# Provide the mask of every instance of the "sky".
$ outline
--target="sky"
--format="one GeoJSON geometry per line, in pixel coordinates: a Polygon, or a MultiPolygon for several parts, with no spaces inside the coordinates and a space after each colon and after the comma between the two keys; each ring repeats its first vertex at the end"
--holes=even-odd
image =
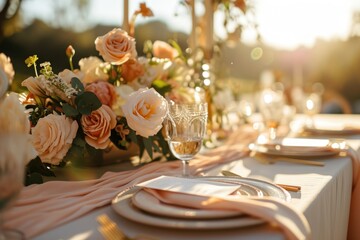
{"type": "MultiPolygon", "coordinates": [[[[332,39],[346,39],[350,32],[352,20],[352,14],[354,10],[360,11],[360,0],[256,0],[248,1],[253,5],[260,33],[264,42],[269,45],[281,49],[294,49],[300,46],[304,46],[311,47],[317,39],[331,40],[332,39]]],[[[157,19],[163,20],[170,28],[188,33],[191,31],[191,18],[186,9],[183,5],[179,4],[180,0],[130,0],[130,8],[129,12],[132,13],[138,7],[140,2],[146,2],[149,7],[153,10],[155,17],[146,19],[138,18],[137,24],[147,21],[157,19]]],[[[99,24],[113,25],[121,27],[123,15],[123,0],[92,0],[87,18],[86,25],[80,25],[83,27],[90,27],[99,24]]],[[[66,4],[66,0],[27,0],[23,2],[22,9],[25,21],[30,22],[33,18],[38,17],[44,19],[50,19],[54,16],[48,10],[52,3],[57,2],[62,2],[66,4]]],[[[254,32],[249,30],[244,30],[242,42],[250,43],[254,42],[254,32]]],[[[223,38],[222,26],[215,22],[215,33],[223,38]]],[[[200,0],[196,8],[201,11],[200,0]]],[[[69,4],[73,1],[69,0],[69,4]]]]}

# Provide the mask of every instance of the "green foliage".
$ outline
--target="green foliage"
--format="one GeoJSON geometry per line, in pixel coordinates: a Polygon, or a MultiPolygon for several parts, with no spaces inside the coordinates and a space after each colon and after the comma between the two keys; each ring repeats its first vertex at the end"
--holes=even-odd
{"type": "Polygon", "coordinates": [[[166,82],[162,80],[154,80],[152,83],[151,87],[153,87],[160,95],[165,96],[166,93],[171,91],[172,89],[171,85],[166,82]]]}
{"type": "Polygon", "coordinates": [[[84,86],[83,84],[78,78],[74,77],[71,80],[71,86],[75,89],[80,93],[84,92],[84,86]]]}
{"type": "Polygon", "coordinates": [[[78,110],[80,114],[89,115],[90,115],[92,111],[96,110],[102,106],[102,104],[96,95],[92,92],[87,92],[87,91],[80,94],[75,98],[75,102],[77,109],[78,110]]]}
{"type": "Polygon", "coordinates": [[[25,185],[27,186],[31,184],[36,184],[43,183],[43,179],[42,176],[55,177],[55,175],[53,171],[51,171],[50,167],[48,164],[42,163],[41,159],[37,156],[36,158],[32,160],[27,164],[26,168],[25,181],[25,185]]]}

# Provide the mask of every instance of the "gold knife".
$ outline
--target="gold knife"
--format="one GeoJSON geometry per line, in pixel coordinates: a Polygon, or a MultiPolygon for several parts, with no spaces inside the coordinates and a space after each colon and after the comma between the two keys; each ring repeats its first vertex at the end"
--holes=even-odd
{"type": "MultiPolygon", "coordinates": [[[[301,186],[290,185],[284,184],[279,184],[277,183],[275,184],[283,188],[288,191],[297,192],[301,190],[301,186]]],[[[240,175],[230,171],[224,170],[221,171],[222,175],[230,177],[245,178],[241,176],[240,175]]]]}

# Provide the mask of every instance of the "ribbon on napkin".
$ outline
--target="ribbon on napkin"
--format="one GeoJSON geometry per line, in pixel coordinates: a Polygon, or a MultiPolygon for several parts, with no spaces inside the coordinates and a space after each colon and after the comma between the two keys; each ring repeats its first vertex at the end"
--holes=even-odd
{"type": "Polygon", "coordinates": [[[152,195],[162,202],[166,204],[188,207],[196,209],[223,210],[237,211],[263,220],[281,229],[288,240],[292,240],[311,239],[311,232],[310,227],[304,215],[293,208],[284,201],[270,197],[240,197],[235,195],[231,195],[239,186],[227,183],[208,181],[201,179],[189,179],[185,178],[161,176],[157,178],[138,184],[144,190],[152,195]]]}
{"type": "MultiPolygon", "coordinates": [[[[181,161],[172,161],[170,162],[153,162],[134,170],[118,172],[108,172],[98,179],[82,181],[53,181],[38,185],[33,185],[23,188],[23,189],[14,207],[5,212],[4,217],[5,227],[14,228],[23,232],[28,239],[51,229],[80,217],[96,209],[109,205],[118,192],[122,191],[141,182],[163,175],[178,175],[181,171],[181,161]]],[[[198,175],[220,164],[235,160],[247,155],[249,153],[248,144],[254,141],[258,134],[251,128],[244,126],[231,134],[226,142],[222,146],[208,151],[201,155],[197,155],[195,159],[190,162],[190,171],[192,175],[198,175]]]]}

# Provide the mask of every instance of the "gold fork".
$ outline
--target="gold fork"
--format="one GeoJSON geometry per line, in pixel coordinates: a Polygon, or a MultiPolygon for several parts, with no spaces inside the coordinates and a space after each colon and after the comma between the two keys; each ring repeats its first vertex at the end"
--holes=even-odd
{"type": "Polygon", "coordinates": [[[111,220],[106,214],[103,214],[97,217],[97,221],[99,222],[100,226],[98,229],[102,235],[105,239],[106,240],[154,240],[156,239],[140,234],[133,238],[130,238],[125,235],[116,224],[116,223],[111,220]]]}
{"type": "Polygon", "coordinates": [[[99,222],[100,226],[98,229],[102,235],[103,235],[106,240],[123,240],[127,239],[125,235],[123,233],[118,227],[107,215],[103,214],[97,217],[97,221],[99,222]]]}

